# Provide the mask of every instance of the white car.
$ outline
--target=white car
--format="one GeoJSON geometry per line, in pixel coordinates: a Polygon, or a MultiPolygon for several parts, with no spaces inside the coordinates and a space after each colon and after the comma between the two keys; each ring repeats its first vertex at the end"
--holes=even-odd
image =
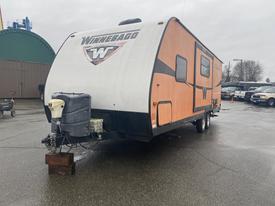
{"type": "Polygon", "coordinates": [[[247,91],[245,90],[246,91],[240,90],[236,90],[234,94],[234,98],[238,100],[244,100],[246,92],[248,91],[252,91],[256,89],[258,87],[250,87],[247,91]]]}

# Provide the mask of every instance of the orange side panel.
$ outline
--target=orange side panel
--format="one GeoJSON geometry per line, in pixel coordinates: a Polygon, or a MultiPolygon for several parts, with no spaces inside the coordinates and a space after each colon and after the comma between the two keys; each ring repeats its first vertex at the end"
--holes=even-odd
{"type": "Polygon", "coordinates": [[[174,21],[170,21],[165,32],[160,48],[159,53],[157,58],[163,62],[173,70],[175,71],[176,65],[176,58],[175,58],[178,54],[187,59],[187,85],[181,82],[177,82],[174,77],[164,74],[159,73],[155,73],[153,77],[151,95],[151,119],[153,128],[157,127],[157,106],[156,106],[159,101],[163,101],[167,100],[172,102],[172,121],[174,122],[193,115],[193,88],[192,84],[194,83],[194,47],[195,41],[193,37],[184,29],[182,27],[178,22],[174,21]]]}
{"type": "Polygon", "coordinates": [[[219,86],[214,86],[219,84],[221,77],[221,62],[214,57],[214,60],[209,57],[199,49],[197,49],[197,58],[195,59],[195,45],[196,39],[174,19],[174,20],[169,21],[160,46],[159,52],[157,57],[157,61],[161,61],[165,66],[165,69],[169,69],[167,73],[163,72],[163,70],[159,70],[153,74],[151,90],[151,100],[150,104],[151,114],[151,119],[152,127],[155,128],[159,125],[160,126],[169,122],[175,122],[204,112],[204,110],[197,112],[193,112],[194,84],[194,60],[196,63],[196,83],[199,87],[196,88],[196,107],[208,105],[212,104],[212,98],[216,98],[219,103],[220,101],[220,90],[219,86]],[[176,58],[177,54],[183,57],[187,60],[187,78],[186,82],[178,82],[173,74],[176,69],[176,58]],[[210,77],[206,78],[200,75],[201,54],[210,59],[210,77]],[[158,111],[159,103],[164,101],[167,102],[171,102],[171,107],[168,107],[168,105],[162,106],[160,111],[158,111]],[[199,86],[207,88],[206,99],[203,99],[203,89],[199,86]],[[212,69],[213,71],[213,77],[212,74],[212,69]]]}

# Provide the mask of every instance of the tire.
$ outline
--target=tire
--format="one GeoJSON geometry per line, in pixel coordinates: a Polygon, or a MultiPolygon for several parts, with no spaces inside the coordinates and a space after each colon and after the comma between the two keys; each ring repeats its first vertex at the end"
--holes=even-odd
{"type": "Polygon", "coordinates": [[[209,129],[210,127],[210,113],[207,113],[205,117],[205,129],[209,129]]]}
{"type": "Polygon", "coordinates": [[[271,106],[275,106],[275,99],[271,98],[272,99],[269,99],[267,103],[269,105],[267,106],[273,107],[271,106]]]}
{"type": "Polygon", "coordinates": [[[206,120],[205,122],[205,117],[201,118],[203,119],[198,119],[196,122],[196,128],[198,133],[203,133],[205,131],[205,127],[206,123],[205,124],[206,120]]]}

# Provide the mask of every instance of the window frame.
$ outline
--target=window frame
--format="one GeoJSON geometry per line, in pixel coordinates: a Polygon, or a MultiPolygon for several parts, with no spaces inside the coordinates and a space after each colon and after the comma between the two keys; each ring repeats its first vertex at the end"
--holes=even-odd
{"type": "Polygon", "coordinates": [[[200,62],[201,60],[200,65],[200,72],[201,76],[205,76],[203,77],[209,78],[210,76],[210,72],[211,68],[210,63],[211,63],[209,57],[208,59],[205,55],[201,55],[201,57],[200,62]],[[209,63],[209,71],[207,75],[202,72],[202,66],[206,66],[202,64],[202,60],[203,58],[207,60],[209,63]]]}
{"type": "Polygon", "coordinates": [[[182,56],[177,54],[176,57],[176,65],[175,76],[176,82],[180,82],[184,83],[187,82],[187,78],[188,70],[187,72],[188,68],[188,62],[186,58],[182,56]],[[177,78],[178,63],[177,65],[178,61],[177,63],[178,58],[183,59],[186,63],[185,75],[185,79],[184,80],[180,79],[177,78]]]}

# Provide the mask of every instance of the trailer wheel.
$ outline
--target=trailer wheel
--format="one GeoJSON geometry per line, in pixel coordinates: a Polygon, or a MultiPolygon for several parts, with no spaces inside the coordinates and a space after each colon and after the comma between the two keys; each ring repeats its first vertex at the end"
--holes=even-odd
{"type": "Polygon", "coordinates": [[[198,133],[203,133],[205,130],[206,123],[206,119],[204,116],[202,119],[198,119],[196,122],[196,128],[198,133]]]}
{"type": "Polygon", "coordinates": [[[210,127],[210,113],[207,113],[205,117],[205,129],[209,129],[210,127]]]}

